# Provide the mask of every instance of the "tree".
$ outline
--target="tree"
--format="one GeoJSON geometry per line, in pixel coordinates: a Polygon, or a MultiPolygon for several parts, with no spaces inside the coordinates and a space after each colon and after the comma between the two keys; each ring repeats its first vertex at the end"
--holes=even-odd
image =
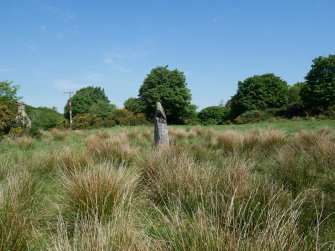
{"type": "Polygon", "coordinates": [[[140,99],[135,98],[131,97],[132,98],[128,98],[124,103],[124,108],[134,113],[134,114],[141,113],[144,111],[144,105],[140,99]]]}
{"type": "MultiPolygon", "coordinates": [[[[104,103],[109,104],[109,102],[108,98],[105,94],[104,90],[100,87],[96,87],[90,86],[91,87],[86,87],[79,90],[74,95],[71,100],[72,108],[72,113],[73,117],[79,114],[84,114],[89,113],[91,107],[99,101],[106,102],[104,103]]],[[[69,107],[66,105],[64,109],[64,114],[65,118],[69,119],[69,107]]]]}
{"type": "Polygon", "coordinates": [[[92,117],[96,121],[101,121],[97,124],[100,124],[100,126],[110,126],[114,124],[114,122],[111,122],[112,118],[112,112],[117,109],[116,105],[105,102],[107,101],[102,100],[98,100],[97,102],[92,105],[89,111],[88,116],[92,117]]]}
{"type": "Polygon", "coordinates": [[[28,115],[31,120],[32,124],[33,127],[39,129],[48,129],[53,128],[57,126],[62,123],[64,119],[62,114],[58,113],[56,109],[44,107],[40,107],[36,108],[28,105],[26,107],[26,111],[28,115]]]}
{"type": "Polygon", "coordinates": [[[259,110],[263,111],[263,110],[275,108],[279,108],[287,104],[288,100],[288,87],[287,83],[280,78],[271,73],[267,74],[261,75],[256,75],[245,80],[241,82],[240,80],[238,83],[238,89],[236,94],[232,97],[231,106],[230,117],[233,119],[246,111],[259,110]]]}
{"type": "Polygon", "coordinates": [[[1,81],[0,84],[0,101],[4,102],[7,101],[17,101],[21,98],[17,96],[17,92],[19,87],[18,85],[12,85],[13,82],[11,81],[1,81]]]}
{"type": "Polygon", "coordinates": [[[335,55],[330,55],[327,57],[323,57],[321,56],[314,59],[310,70],[305,78],[306,80],[306,85],[302,88],[301,92],[301,96],[304,103],[307,109],[309,109],[314,113],[318,113],[329,108],[335,104],[335,55]]]}
{"type": "Polygon", "coordinates": [[[304,86],[307,83],[303,82],[297,82],[297,83],[291,86],[289,86],[288,93],[288,104],[279,109],[274,115],[277,116],[289,118],[306,116],[305,115],[305,111],[303,103],[301,97],[301,91],[304,86]]]}
{"type": "Polygon", "coordinates": [[[167,65],[160,67],[156,67],[148,74],[139,90],[139,100],[144,104],[144,111],[149,119],[154,116],[156,102],[161,102],[165,110],[168,122],[177,124],[184,123],[189,119],[196,115],[196,111],[195,113],[196,106],[191,104],[191,95],[190,91],[187,87],[186,79],[183,73],[177,69],[173,70],[169,70],[167,65]]]}
{"type": "Polygon", "coordinates": [[[288,92],[288,103],[291,104],[295,103],[298,104],[302,104],[301,94],[301,90],[306,83],[304,82],[297,82],[297,83],[289,87],[288,92]]]}
{"type": "Polygon", "coordinates": [[[201,110],[198,114],[198,116],[202,124],[208,125],[212,124],[213,125],[221,124],[223,121],[227,112],[226,108],[223,106],[210,106],[201,110]]]}

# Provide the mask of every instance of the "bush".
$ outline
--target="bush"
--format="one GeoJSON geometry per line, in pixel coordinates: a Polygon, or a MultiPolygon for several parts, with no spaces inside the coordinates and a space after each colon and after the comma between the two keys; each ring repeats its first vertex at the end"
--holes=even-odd
{"type": "Polygon", "coordinates": [[[139,113],[135,114],[132,112],[126,109],[118,109],[112,112],[112,119],[115,121],[116,125],[131,125],[131,126],[135,125],[139,125],[148,124],[148,122],[144,113],[139,113]]]}
{"type": "Polygon", "coordinates": [[[226,108],[222,106],[210,106],[203,109],[199,112],[198,116],[202,124],[207,125],[213,125],[222,124],[223,121],[227,112],[226,108]]]}
{"type": "Polygon", "coordinates": [[[255,110],[251,110],[253,111],[249,111],[245,112],[239,116],[234,120],[235,123],[240,124],[251,123],[255,123],[261,121],[267,120],[274,117],[274,116],[273,112],[268,111],[270,110],[265,111],[255,110]]]}
{"type": "Polygon", "coordinates": [[[136,98],[131,98],[133,97],[129,98],[124,102],[124,108],[136,114],[144,111],[144,105],[142,101],[136,98]]]}
{"type": "Polygon", "coordinates": [[[303,104],[299,103],[290,103],[292,104],[288,104],[288,105],[281,108],[280,108],[276,114],[278,116],[280,116],[291,119],[294,117],[303,117],[306,115],[305,112],[303,104]]]}
{"type": "Polygon", "coordinates": [[[5,101],[0,103],[0,135],[8,134],[13,126],[14,128],[16,124],[16,118],[18,106],[17,102],[13,101],[5,101]]]}
{"type": "Polygon", "coordinates": [[[89,114],[79,114],[81,115],[76,115],[73,119],[73,129],[87,129],[103,127],[108,127],[115,126],[115,121],[111,119],[107,120],[103,120],[100,118],[93,116],[95,115],[89,114]]]}

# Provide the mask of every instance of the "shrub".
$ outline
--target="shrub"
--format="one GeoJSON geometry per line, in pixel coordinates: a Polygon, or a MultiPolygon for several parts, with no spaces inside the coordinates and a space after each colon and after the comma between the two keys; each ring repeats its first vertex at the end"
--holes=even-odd
{"type": "Polygon", "coordinates": [[[145,114],[143,113],[139,113],[135,114],[132,112],[126,109],[118,109],[112,112],[112,119],[115,121],[116,125],[132,125],[130,126],[136,125],[140,125],[147,124],[148,122],[146,119],[145,114]]]}
{"type": "Polygon", "coordinates": [[[207,125],[213,125],[222,124],[223,121],[227,112],[226,108],[222,106],[211,106],[205,108],[199,112],[198,116],[202,124],[207,125]]]}
{"type": "Polygon", "coordinates": [[[273,113],[269,111],[251,110],[253,111],[248,111],[243,113],[234,120],[235,123],[240,124],[251,123],[255,123],[261,121],[267,120],[274,117],[273,113]]]}
{"type": "Polygon", "coordinates": [[[130,97],[132,98],[128,98],[124,103],[124,108],[136,114],[138,113],[142,113],[144,110],[144,105],[142,101],[136,98],[130,97]]]}
{"type": "Polygon", "coordinates": [[[75,129],[87,129],[103,127],[110,127],[115,126],[115,121],[112,119],[111,118],[107,119],[104,120],[100,118],[93,115],[94,114],[87,113],[89,114],[80,114],[76,115],[73,119],[73,124],[72,128],[75,129]]]}
{"type": "Polygon", "coordinates": [[[299,103],[291,103],[279,109],[276,115],[279,116],[291,119],[294,117],[302,117],[306,116],[305,110],[303,104],[299,103]]]}
{"type": "Polygon", "coordinates": [[[14,101],[7,101],[3,102],[0,102],[0,135],[8,134],[10,132],[11,128],[15,127],[16,123],[16,119],[18,108],[18,103],[14,101]]]}

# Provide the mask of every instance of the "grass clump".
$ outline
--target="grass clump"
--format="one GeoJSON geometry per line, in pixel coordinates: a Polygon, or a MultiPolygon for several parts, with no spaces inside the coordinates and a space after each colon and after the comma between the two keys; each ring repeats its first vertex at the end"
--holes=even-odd
{"type": "Polygon", "coordinates": [[[20,173],[16,174],[9,174],[6,181],[2,185],[0,193],[0,250],[26,250],[29,246],[29,244],[33,243],[35,238],[34,228],[36,221],[34,213],[35,213],[37,203],[36,200],[37,187],[32,177],[27,173],[20,173]]]}
{"type": "Polygon", "coordinates": [[[66,172],[62,172],[59,178],[63,185],[64,191],[61,201],[63,200],[62,213],[68,222],[74,222],[77,218],[81,219],[85,219],[88,217],[97,217],[99,221],[103,221],[109,219],[120,206],[125,210],[131,201],[135,190],[138,179],[136,175],[131,175],[122,167],[116,168],[112,165],[108,163],[104,163],[97,166],[90,166],[82,170],[75,170],[69,174],[66,172]]]}
{"type": "Polygon", "coordinates": [[[107,160],[111,161],[116,165],[130,165],[134,159],[136,154],[136,150],[130,146],[125,133],[121,133],[117,135],[113,134],[100,134],[91,136],[85,141],[85,145],[89,152],[90,152],[96,157],[103,161],[107,160]]]}

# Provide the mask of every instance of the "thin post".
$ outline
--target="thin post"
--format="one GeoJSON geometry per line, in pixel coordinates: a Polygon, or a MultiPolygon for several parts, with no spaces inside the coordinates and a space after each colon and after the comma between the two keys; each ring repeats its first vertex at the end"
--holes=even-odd
{"type": "Polygon", "coordinates": [[[70,112],[69,110],[70,120],[70,129],[72,129],[73,120],[72,119],[72,99],[71,101],[72,95],[74,92],[68,91],[70,92],[64,92],[64,94],[69,94],[69,98],[68,102],[67,106],[68,105],[70,112]]]}

